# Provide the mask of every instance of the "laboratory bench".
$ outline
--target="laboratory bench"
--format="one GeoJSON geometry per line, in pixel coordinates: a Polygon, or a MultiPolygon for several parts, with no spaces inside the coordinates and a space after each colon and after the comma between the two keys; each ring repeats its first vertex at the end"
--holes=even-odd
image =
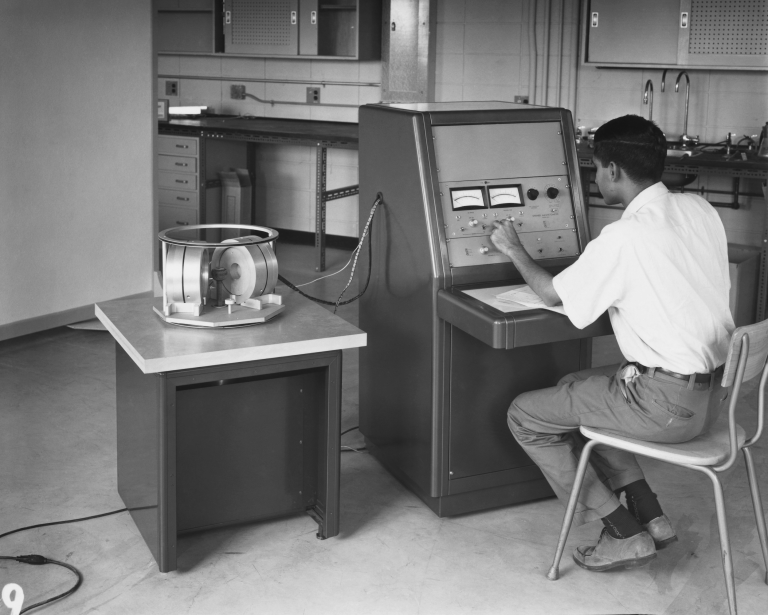
{"type": "Polygon", "coordinates": [[[342,350],[366,345],[366,333],[298,294],[282,289],[286,311],[267,323],[253,326],[207,329],[166,324],[152,310],[163,303],[161,298],[115,300],[95,305],[96,315],[116,340],[117,479],[119,493],[162,573],[177,569],[177,538],[178,534],[304,512],[318,521],[318,538],[330,538],[339,534],[340,411],[342,350]]]}
{"type": "MultiPolygon", "coordinates": [[[[326,190],[327,148],[358,149],[358,125],[354,123],[257,117],[225,116],[206,116],[190,119],[174,119],[159,123],[158,157],[159,229],[175,226],[222,223],[219,204],[221,183],[218,173],[239,167],[249,170],[251,187],[255,184],[256,161],[255,148],[256,144],[284,144],[316,147],[315,224],[315,267],[318,272],[325,270],[326,220],[326,202],[358,194],[358,185],[326,190]]],[[[253,191],[251,191],[251,216],[254,210],[253,191]]],[[[205,237],[216,241],[217,237],[205,237]]]]}
{"type": "MultiPolygon", "coordinates": [[[[732,147],[728,150],[717,145],[701,145],[691,148],[689,154],[674,144],[668,144],[670,149],[665,164],[663,180],[672,191],[688,192],[700,194],[716,207],[739,210],[741,197],[763,198],[764,202],[762,241],[760,256],[755,314],[756,322],[765,319],[768,300],[768,207],[764,207],[768,199],[768,159],[758,157],[754,151],[747,151],[743,148],[732,147]],[[732,191],[719,191],[703,189],[686,189],[685,187],[700,176],[712,176],[729,177],[732,181],[732,191]],[[741,188],[743,179],[760,181],[762,185],[762,194],[744,192],[741,188]],[[726,192],[730,198],[730,202],[721,201],[722,194],[716,198],[710,198],[709,193],[716,194],[726,192]]],[[[593,149],[589,143],[583,141],[577,144],[577,154],[581,171],[582,190],[588,207],[612,207],[590,203],[590,197],[601,198],[599,192],[593,192],[595,166],[593,162],[593,149]]]]}

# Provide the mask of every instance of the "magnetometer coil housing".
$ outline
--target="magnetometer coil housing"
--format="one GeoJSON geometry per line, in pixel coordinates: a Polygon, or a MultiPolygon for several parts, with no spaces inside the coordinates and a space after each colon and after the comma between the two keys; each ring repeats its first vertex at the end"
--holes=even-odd
{"type": "Polygon", "coordinates": [[[274,293],[278,277],[278,266],[273,245],[279,233],[267,227],[231,224],[212,224],[177,227],[165,230],[159,234],[163,249],[163,299],[161,307],[153,309],[163,320],[172,324],[201,327],[230,327],[263,323],[284,310],[281,296],[274,293]],[[184,239],[180,237],[208,229],[225,229],[229,232],[255,231],[255,233],[218,242],[208,242],[195,239],[184,239]]]}

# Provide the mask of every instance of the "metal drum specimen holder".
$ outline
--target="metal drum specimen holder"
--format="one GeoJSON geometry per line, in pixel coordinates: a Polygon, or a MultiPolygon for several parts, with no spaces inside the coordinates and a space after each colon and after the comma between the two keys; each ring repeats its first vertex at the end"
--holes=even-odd
{"type": "Polygon", "coordinates": [[[162,243],[163,279],[162,309],[152,307],[156,314],[167,323],[197,327],[226,327],[252,325],[266,322],[285,309],[280,295],[274,293],[278,275],[278,267],[273,245],[279,234],[275,230],[259,226],[231,224],[207,224],[168,228],[157,235],[162,243]],[[192,239],[182,239],[173,235],[181,232],[204,231],[208,229],[232,229],[254,231],[264,236],[254,234],[215,242],[192,239]]]}

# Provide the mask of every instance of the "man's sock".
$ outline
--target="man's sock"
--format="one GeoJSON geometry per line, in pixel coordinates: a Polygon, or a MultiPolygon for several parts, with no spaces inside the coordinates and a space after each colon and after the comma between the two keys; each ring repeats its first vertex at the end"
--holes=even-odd
{"type": "Polygon", "coordinates": [[[614,538],[623,539],[636,535],[644,531],[638,522],[623,505],[619,505],[617,509],[601,519],[606,528],[608,533],[614,538]]]}
{"type": "Polygon", "coordinates": [[[664,514],[658,501],[656,494],[653,492],[645,479],[640,479],[615,491],[618,497],[623,490],[625,492],[627,508],[630,514],[637,520],[639,524],[647,524],[652,520],[664,514]]]}

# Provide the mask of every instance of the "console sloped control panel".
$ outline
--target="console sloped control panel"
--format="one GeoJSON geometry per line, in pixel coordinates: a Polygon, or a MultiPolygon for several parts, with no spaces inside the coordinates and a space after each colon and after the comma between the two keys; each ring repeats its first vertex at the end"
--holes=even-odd
{"type": "Polygon", "coordinates": [[[494,220],[511,219],[524,247],[535,260],[578,256],[579,248],[570,186],[567,176],[544,176],[473,181],[445,182],[440,184],[440,189],[449,259],[452,267],[508,262],[508,258],[496,249],[490,239],[494,220]]]}

